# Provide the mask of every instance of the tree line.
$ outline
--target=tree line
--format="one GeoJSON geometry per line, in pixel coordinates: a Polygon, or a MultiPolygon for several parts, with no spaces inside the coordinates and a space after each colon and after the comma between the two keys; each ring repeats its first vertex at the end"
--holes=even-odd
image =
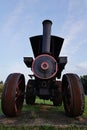
{"type": "Polygon", "coordinates": [[[0,81],[0,84],[3,84],[3,81],[0,81]]]}
{"type": "Polygon", "coordinates": [[[85,94],[87,95],[87,75],[82,75],[84,76],[80,76],[80,78],[82,82],[85,94]]]}
{"type": "MultiPolygon", "coordinates": [[[[80,76],[80,78],[82,82],[85,94],[87,95],[87,75],[82,75],[84,76],[80,76]]],[[[3,81],[0,81],[0,84],[3,84],[3,81]]]]}

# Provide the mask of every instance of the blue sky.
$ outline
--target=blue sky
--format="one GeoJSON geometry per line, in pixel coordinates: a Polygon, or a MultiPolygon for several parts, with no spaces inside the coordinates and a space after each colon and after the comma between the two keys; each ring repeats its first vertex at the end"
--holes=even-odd
{"type": "Polygon", "coordinates": [[[46,19],[48,19],[52,20],[53,24],[52,25],[52,30],[51,34],[59,36],[64,38],[65,39],[61,52],[60,56],[67,56],[68,58],[68,62],[63,73],[69,73],[67,72],[75,73],[79,75],[87,75],[87,0],[81,1],[83,0],[30,0],[10,0],[8,1],[4,0],[0,0],[0,80],[1,80],[5,81],[6,77],[11,73],[15,72],[19,72],[24,74],[26,78],[26,80],[28,79],[28,75],[30,71],[25,65],[23,62],[23,57],[29,56],[33,56],[32,50],[30,44],[29,37],[36,35],[42,34],[42,21],[46,19]]]}

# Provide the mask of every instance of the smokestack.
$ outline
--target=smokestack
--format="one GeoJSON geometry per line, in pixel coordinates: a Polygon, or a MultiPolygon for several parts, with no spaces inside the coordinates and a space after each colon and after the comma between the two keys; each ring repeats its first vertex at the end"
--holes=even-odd
{"type": "Polygon", "coordinates": [[[42,46],[42,53],[50,53],[50,49],[51,37],[51,29],[52,21],[48,20],[44,20],[43,23],[43,33],[42,46]]]}

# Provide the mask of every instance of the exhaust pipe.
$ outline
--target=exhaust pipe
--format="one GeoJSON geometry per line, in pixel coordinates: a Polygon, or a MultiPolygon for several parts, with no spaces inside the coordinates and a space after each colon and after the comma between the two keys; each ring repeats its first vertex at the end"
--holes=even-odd
{"type": "Polygon", "coordinates": [[[42,53],[50,53],[51,37],[51,29],[52,21],[48,20],[44,20],[42,24],[43,24],[43,32],[42,45],[42,53]]]}

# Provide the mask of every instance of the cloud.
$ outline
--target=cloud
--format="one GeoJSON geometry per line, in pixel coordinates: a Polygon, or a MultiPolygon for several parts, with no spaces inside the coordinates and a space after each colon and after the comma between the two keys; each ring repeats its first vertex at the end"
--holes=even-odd
{"type": "Polygon", "coordinates": [[[68,73],[73,73],[78,75],[79,76],[87,75],[87,61],[83,61],[85,62],[81,62],[77,64],[78,63],[70,63],[66,65],[64,70],[63,73],[63,74],[68,73]]]}
{"type": "Polygon", "coordinates": [[[78,50],[81,44],[81,42],[79,42],[79,38],[84,29],[84,25],[85,27],[84,22],[85,21],[80,20],[82,21],[77,21],[73,23],[74,22],[69,21],[71,22],[64,23],[66,24],[64,25],[66,29],[65,30],[66,33],[64,34],[65,40],[63,46],[62,54],[63,53],[64,54],[68,54],[69,55],[73,52],[74,53],[78,50]],[[70,50],[74,49],[73,50],[73,51],[70,50]],[[78,39],[78,44],[77,42],[78,39]]]}
{"type": "Polygon", "coordinates": [[[79,63],[76,67],[76,73],[77,71],[80,76],[85,75],[87,75],[87,61],[86,61],[79,63]]]}
{"type": "Polygon", "coordinates": [[[87,61],[85,61],[81,63],[77,66],[80,68],[87,70],[87,61]]]}
{"type": "Polygon", "coordinates": [[[87,39],[85,35],[87,30],[86,24],[87,22],[87,20],[84,14],[87,12],[86,8],[85,8],[87,4],[87,2],[84,1],[83,3],[81,0],[79,2],[74,0],[72,0],[74,1],[70,0],[68,6],[68,13],[66,19],[67,20],[63,23],[65,24],[63,25],[61,34],[63,34],[63,36],[65,39],[63,46],[63,48],[62,53],[64,54],[73,55],[70,53],[75,53],[81,46],[81,44],[84,40],[87,41],[87,39]],[[71,51],[72,50],[74,51],[71,51]]]}
{"type": "Polygon", "coordinates": [[[87,21],[86,17],[83,17],[83,14],[85,14],[85,8],[84,9],[83,7],[85,7],[85,6],[85,2],[81,3],[83,2],[79,1],[81,2],[78,2],[74,0],[72,1],[70,0],[69,2],[68,9],[69,7],[67,17],[63,27],[62,30],[63,36],[64,34],[65,39],[63,47],[63,52],[64,54],[73,55],[70,53],[75,53],[80,47],[82,42],[80,42],[85,40],[86,42],[87,40],[86,36],[85,38],[85,33],[87,29],[86,25],[87,21]],[[82,7],[82,3],[83,4],[84,6],[82,7]],[[71,51],[72,50],[74,51],[71,51]]]}
{"type": "Polygon", "coordinates": [[[20,16],[22,13],[24,9],[24,5],[22,1],[21,1],[16,5],[17,6],[12,9],[14,10],[10,10],[12,11],[8,14],[8,17],[6,21],[3,25],[2,29],[2,33],[7,36],[12,35],[13,32],[17,23],[20,18],[20,16]]]}
{"type": "Polygon", "coordinates": [[[29,78],[28,74],[32,74],[31,69],[30,68],[26,68],[28,67],[24,64],[23,60],[22,62],[18,61],[19,62],[16,61],[14,62],[9,63],[7,66],[2,67],[1,73],[2,72],[5,72],[3,73],[2,74],[0,80],[1,78],[4,82],[5,80],[9,74],[14,73],[20,73],[24,74],[26,82],[27,82],[29,78]],[[4,67],[4,71],[3,70],[4,67]],[[8,68],[8,69],[7,70],[7,68],[8,68]],[[5,75],[5,76],[4,77],[4,75],[5,75]]]}

